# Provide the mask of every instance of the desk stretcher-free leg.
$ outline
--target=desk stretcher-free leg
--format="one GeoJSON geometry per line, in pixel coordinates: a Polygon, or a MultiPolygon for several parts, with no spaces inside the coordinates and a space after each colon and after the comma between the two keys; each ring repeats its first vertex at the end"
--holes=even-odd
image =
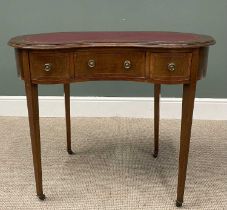
{"type": "Polygon", "coordinates": [[[39,119],[39,115],[38,94],[38,86],[37,84],[33,84],[29,82],[25,82],[25,86],[27,99],[27,103],[29,119],[30,131],[32,150],[33,158],[34,170],[36,185],[36,189],[37,195],[41,201],[45,199],[45,195],[43,194],[42,179],[41,157],[40,133],[39,119]]]}
{"type": "Polygon", "coordinates": [[[160,97],[161,85],[159,84],[155,84],[154,87],[154,151],[153,156],[155,159],[158,155],[159,147],[159,128],[160,112],[160,97]]]}
{"type": "Polygon", "coordinates": [[[194,105],[195,93],[196,89],[196,85],[197,84],[194,83],[190,84],[184,84],[183,89],[182,113],[181,128],[180,144],[179,165],[178,180],[177,195],[176,206],[178,207],[182,206],[184,193],[186,176],[189,149],[191,133],[192,121],[194,105]]]}
{"type": "Polygon", "coordinates": [[[71,127],[70,110],[70,84],[64,84],[65,101],[65,109],[66,121],[66,125],[67,141],[67,150],[69,154],[74,154],[71,148],[71,127]]]}

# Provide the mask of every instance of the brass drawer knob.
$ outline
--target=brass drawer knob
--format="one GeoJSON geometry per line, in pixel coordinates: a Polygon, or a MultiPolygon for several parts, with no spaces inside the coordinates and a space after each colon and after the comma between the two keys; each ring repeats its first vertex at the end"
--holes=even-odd
{"type": "Polygon", "coordinates": [[[52,68],[52,64],[50,63],[46,63],[45,65],[44,63],[44,67],[43,70],[47,72],[51,71],[52,68]]]}
{"type": "Polygon", "coordinates": [[[94,68],[95,66],[95,60],[91,59],[89,60],[88,61],[88,65],[90,68],[94,68]]]}
{"type": "Polygon", "coordinates": [[[124,63],[124,68],[127,70],[131,68],[131,61],[127,60],[125,60],[124,63]]]}
{"type": "Polygon", "coordinates": [[[172,72],[176,70],[176,64],[174,63],[169,63],[168,66],[168,70],[172,72]]]}

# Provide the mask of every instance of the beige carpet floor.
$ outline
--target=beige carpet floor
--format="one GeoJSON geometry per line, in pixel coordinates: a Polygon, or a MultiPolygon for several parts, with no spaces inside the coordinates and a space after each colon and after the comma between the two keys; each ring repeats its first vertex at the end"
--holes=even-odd
{"type": "MultiPolygon", "coordinates": [[[[125,210],[176,209],[175,204],[177,179],[180,120],[162,120],[160,126],[160,153],[157,159],[152,158],[153,142],[153,121],[148,119],[106,118],[72,118],[72,146],[77,155],[69,156],[65,149],[65,122],[63,118],[41,118],[42,156],[44,191],[47,197],[46,201],[39,201],[35,195],[35,189],[29,131],[27,118],[0,117],[0,210],[17,209],[25,210],[40,209],[112,210],[125,210]]],[[[184,205],[181,209],[227,209],[227,121],[194,121],[193,127],[184,205]]]]}

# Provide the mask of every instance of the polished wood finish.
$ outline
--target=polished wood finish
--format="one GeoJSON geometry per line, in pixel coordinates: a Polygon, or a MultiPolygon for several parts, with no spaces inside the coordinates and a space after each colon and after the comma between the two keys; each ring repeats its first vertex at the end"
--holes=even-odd
{"type": "Polygon", "coordinates": [[[172,80],[173,81],[185,82],[190,80],[190,67],[191,63],[192,53],[152,53],[151,56],[151,62],[150,71],[151,77],[155,80],[159,80],[168,82],[172,80]],[[176,64],[175,65],[175,70],[171,72],[168,68],[168,64],[172,63],[176,64]]]}
{"type": "Polygon", "coordinates": [[[65,80],[69,80],[74,77],[74,73],[70,61],[71,54],[70,53],[66,53],[52,52],[53,51],[47,52],[35,52],[33,51],[29,53],[30,65],[31,75],[31,79],[34,81],[40,81],[48,79],[60,81],[63,79],[65,80]],[[51,64],[50,70],[45,72],[44,67],[45,63],[46,64],[51,64]]]}
{"type": "Polygon", "coordinates": [[[99,79],[105,77],[105,79],[120,78],[122,79],[127,78],[140,78],[144,79],[146,77],[145,70],[145,51],[143,50],[127,49],[129,50],[115,49],[98,49],[94,50],[88,49],[89,50],[77,51],[75,54],[75,73],[76,78],[87,79],[93,79],[97,78],[99,79]],[[94,67],[90,67],[88,64],[89,61],[94,61],[94,67]],[[130,62],[130,66],[125,66],[127,61],[130,62]]]}
{"type": "Polygon", "coordinates": [[[30,66],[31,80],[36,83],[40,83],[48,81],[59,83],[67,81],[71,81],[74,77],[74,69],[73,58],[73,54],[69,52],[45,51],[46,52],[34,51],[29,52],[30,66]],[[45,65],[50,65],[50,70],[49,68],[47,72],[45,69],[45,65]]]}
{"type": "Polygon", "coordinates": [[[70,83],[75,82],[98,80],[124,80],[154,83],[154,156],[157,157],[159,148],[159,128],[160,96],[161,84],[183,84],[184,89],[183,94],[182,115],[180,145],[177,197],[176,206],[182,206],[185,184],[191,130],[195,93],[197,80],[202,79],[206,74],[209,45],[215,44],[215,40],[210,36],[186,33],[164,32],[66,32],[61,33],[56,33],[28,35],[12,38],[8,44],[15,48],[18,74],[25,82],[28,105],[29,119],[30,127],[37,194],[41,200],[45,198],[42,187],[41,155],[38,104],[38,84],[64,84],[67,139],[67,151],[72,155],[71,144],[70,111],[70,83]]]}
{"type": "Polygon", "coordinates": [[[67,151],[69,154],[73,154],[73,152],[71,148],[71,128],[70,111],[70,84],[64,84],[64,88],[65,100],[65,108],[66,128],[67,144],[67,151]]]}
{"type": "Polygon", "coordinates": [[[197,80],[201,79],[206,75],[208,52],[208,48],[184,49],[169,49],[127,48],[114,48],[95,48],[77,49],[43,50],[27,50],[17,49],[15,50],[16,54],[18,74],[23,80],[30,80],[36,84],[59,84],[85,81],[106,80],[124,80],[135,81],[164,84],[180,84],[189,83],[193,80],[197,80]],[[196,50],[199,51],[199,66],[194,77],[191,71],[192,55],[196,50]],[[175,71],[169,71],[167,66],[171,63],[175,63],[176,67],[175,71]],[[88,66],[89,60],[94,60],[96,65],[93,69],[88,66]],[[128,70],[124,66],[124,61],[130,61],[131,66],[128,70]],[[50,71],[44,71],[44,65],[49,63],[51,67],[50,71]],[[30,65],[30,68],[25,68],[26,65],[30,65]]]}
{"type": "Polygon", "coordinates": [[[38,86],[29,82],[25,82],[25,87],[27,99],[27,103],[29,118],[30,132],[32,148],[33,160],[34,170],[36,183],[36,187],[37,195],[41,200],[45,198],[45,195],[43,194],[42,179],[41,157],[40,133],[39,118],[38,95],[38,86]]]}
{"type": "Polygon", "coordinates": [[[181,206],[183,202],[183,198],[185,185],[187,166],[189,149],[190,140],[191,132],[192,120],[194,104],[195,95],[196,87],[196,83],[192,83],[190,84],[184,84],[183,88],[183,92],[182,113],[181,127],[180,146],[179,165],[178,178],[177,197],[176,204],[177,206],[181,206]]]}
{"type": "Polygon", "coordinates": [[[209,49],[208,47],[203,47],[205,48],[201,48],[199,51],[199,65],[197,73],[197,80],[199,80],[205,77],[207,72],[208,57],[209,49]]]}
{"type": "Polygon", "coordinates": [[[159,84],[155,84],[154,87],[154,151],[153,156],[156,158],[158,156],[159,148],[159,129],[160,113],[160,99],[161,85],[159,84]]]}

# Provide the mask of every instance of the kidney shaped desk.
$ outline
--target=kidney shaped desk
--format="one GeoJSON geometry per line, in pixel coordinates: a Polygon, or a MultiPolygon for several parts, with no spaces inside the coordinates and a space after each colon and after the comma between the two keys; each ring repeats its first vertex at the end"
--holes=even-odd
{"type": "Polygon", "coordinates": [[[197,81],[201,79],[205,76],[207,67],[208,51],[209,46],[216,43],[211,36],[185,33],[167,32],[60,32],[58,33],[37,34],[20,36],[13,38],[9,41],[9,45],[15,48],[18,74],[24,81],[27,99],[33,159],[37,195],[42,200],[46,198],[43,193],[42,182],[41,155],[40,142],[39,110],[38,103],[38,84],[64,84],[67,137],[67,150],[69,154],[73,154],[71,147],[70,108],[70,83],[75,82],[101,80],[122,80],[146,82],[154,84],[154,149],[154,157],[158,156],[159,134],[159,116],[160,84],[183,84],[183,90],[182,115],[181,126],[179,164],[177,196],[176,205],[181,206],[183,202],[190,138],[195,94],[197,81]]]}

